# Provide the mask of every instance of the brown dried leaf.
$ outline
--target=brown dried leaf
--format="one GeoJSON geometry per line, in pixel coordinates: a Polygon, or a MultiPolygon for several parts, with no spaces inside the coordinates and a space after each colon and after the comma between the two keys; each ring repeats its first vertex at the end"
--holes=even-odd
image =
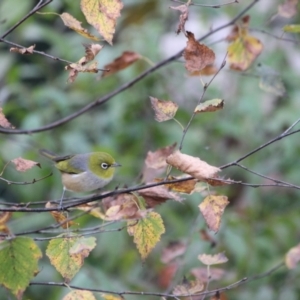
{"type": "Polygon", "coordinates": [[[143,181],[146,182],[151,182],[154,178],[160,174],[165,171],[168,165],[166,162],[166,158],[173,152],[176,146],[175,142],[173,145],[162,148],[159,149],[154,152],[150,151],[148,151],[143,171],[143,181]]]}
{"type": "Polygon", "coordinates": [[[68,81],[69,83],[73,83],[75,80],[79,72],[83,72],[96,73],[99,71],[97,65],[97,61],[93,61],[93,62],[87,65],[85,65],[86,62],[85,57],[78,62],[79,63],[74,63],[70,64],[65,67],[65,70],[70,71],[69,74],[68,81]]]}
{"type": "MultiPolygon", "coordinates": [[[[190,194],[195,191],[195,185],[197,184],[197,180],[195,179],[192,179],[184,181],[175,183],[173,183],[165,184],[166,187],[175,192],[181,193],[190,194]]],[[[185,178],[185,176],[179,177],[170,176],[169,175],[168,180],[174,180],[178,179],[185,178]]],[[[155,181],[157,182],[161,182],[165,180],[164,178],[156,178],[155,181]]]]}
{"type": "Polygon", "coordinates": [[[155,113],[155,120],[159,122],[167,121],[168,120],[173,119],[177,111],[178,107],[179,106],[175,103],[171,101],[166,101],[160,100],[156,98],[149,96],[150,99],[152,107],[155,113]]]}
{"type": "Polygon", "coordinates": [[[207,182],[209,185],[214,186],[222,186],[232,184],[231,182],[227,182],[231,179],[225,179],[220,177],[216,177],[214,178],[206,179],[205,182],[207,182]]]}
{"type": "Polygon", "coordinates": [[[204,285],[203,282],[197,279],[176,286],[173,291],[173,295],[179,296],[184,295],[192,295],[200,292],[204,289],[204,285]]]}
{"type": "Polygon", "coordinates": [[[185,66],[189,73],[192,73],[200,71],[206,67],[206,66],[211,65],[214,63],[215,59],[215,55],[213,51],[205,45],[204,44],[200,44],[199,42],[195,40],[194,34],[188,31],[186,31],[188,39],[186,48],[185,49],[183,55],[186,61],[186,62],[185,66]]]}
{"type": "Polygon", "coordinates": [[[154,207],[165,202],[170,199],[181,202],[182,200],[179,195],[173,192],[168,191],[167,187],[161,186],[155,186],[157,187],[153,187],[145,189],[139,191],[139,195],[140,195],[144,198],[147,205],[147,207],[153,208],[154,207]]]}
{"type": "Polygon", "coordinates": [[[10,48],[10,52],[13,52],[21,54],[26,55],[32,54],[34,49],[36,45],[35,44],[27,48],[20,48],[14,47],[10,48]]]}
{"type": "Polygon", "coordinates": [[[11,125],[11,124],[6,118],[2,111],[3,111],[1,107],[0,108],[0,126],[4,128],[9,128],[14,129],[15,127],[11,125]]]}
{"type": "Polygon", "coordinates": [[[195,113],[208,112],[214,112],[218,110],[223,109],[224,105],[224,100],[222,99],[211,99],[213,100],[208,100],[196,106],[195,110],[194,111],[195,113]]]}
{"type": "Polygon", "coordinates": [[[161,257],[161,261],[166,264],[170,263],[172,261],[177,257],[180,256],[185,253],[187,247],[185,243],[181,242],[171,242],[167,247],[163,249],[161,257]]]}
{"type": "Polygon", "coordinates": [[[205,179],[210,178],[214,178],[219,171],[222,171],[218,168],[210,165],[196,157],[194,157],[184,154],[179,151],[176,151],[167,158],[167,163],[183,172],[188,174],[198,179],[203,181],[205,179]]]}
{"type": "Polygon", "coordinates": [[[198,257],[199,260],[204,264],[209,266],[212,265],[226,263],[228,260],[229,259],[225,256],[224,252],[213,255],[205,254],[200,254],[198,257]]]}
{"type": "MultiPolygon", "coordinates": [[[[66,229],[74,225],[78,225],[78,223],[76,223],[73,221],[67,221],[66,222],[67,218],[62,212],[54,211],[49,211],[52,216],[56,221],[58,223],[62,223],[64,224],[60,225],[62,228],[66,229]],[[66,223],[63,223],[64,222],[66,223]]],[[[45,206],[47,208],[57,208],[57,206],[52,204],[49,202],[47,202],[45,206]]]]}
{"type": "Polygon", "coordinates": [[[188,19],[188,6],[190,5],[184,4],[186,5],[181,5],[174,7],[170,6],[171,9],[178,10],[181,12],[179,19],[179,23],[178,28],[176,32],[178,35],[181,31],[185,32],[185,24],[188,19]]]}
{"type": "Polygon", "coordinates": [[[112,62],[106,65],[105,65],[104,69],[109,71],[107,71],[103,72],[102,77],[103,78],[118,72],[128,67],[141,58],[141,57],[138,53],[131,51],[124,51],[121,56],[117,58],[112,62]]]}
{"type": "Polygon", "coordinates": [[[82,11],[86,18],[87,22],[93,26],[104,38],[108,43],[112,45],[113,35],[115,31],[116,23],[117,18],[121,15],[120,12],[123,7],[121,0],[81,0],[80,5],[82,11]]]}
{"type": "Polygon", "coordinates": [[[122,220],[137,219],[141,218],[141,215],[138,203],[139,203],[138,199],[137,198],[134,194],[122,194],[115,197],[113,197],[105,198],[102,202],[105,213],[104,219],[107,220],[122,220]]]}
{"type": "Polygon", "coordinates": [[[278,6],[278,15],[285,18],[291,18],[296,15],[298,10],[297,9],[298,0],[286,0],[284,3],[278,6]]]}
{"type": "Polygon", "coordinates": [[[226,207],[229,203],[228,199],[227,197],[222,195],[218,196],[214,195],[209,195],[204,199],[198,207],[199,207],[200,211],[202,214],[209,229],[215,232],[219,230],[221,222],[221,218],[226,207]]]}
{"type": "Polygon", "coordinates": [[[82,27],[80,22],[78,20],[68,13],[62,13],[60,16],[64,24],[71,29],[75,31],[86,38],[96,41],[99,41],[99,38],[95,36],[88,32],[88,30],[82,27]]]}
{"type": "Polygon", "coordinates": [[[10,161],[15,164],[16,170],[20,172],[24,172],[30,169],[35,166],[38,166],[40,169],[41,167],[40,163],[33,161],[24,159],[20,157],[12,160],[10,161]]]}
{"type": "Polygon", "coordinates": [[[300,244],[298,244],[298,245],[290,249],[287,253],[285,257],[285,262],[286,266],[290,269],[294,269],[297,265],[300,260],[300,244]]]}
{"type": "Polygon", "coordinates": [[[102,45],[98,44],[83,44],[84,48],[85,46],[85,50],[86,56],[85,54],[86,62],[88,62],[92,61],[101,50],[103,47],[102,45]]]}
{"type": "Polygon", "coordinates": [[[218,72],[218,68],[215,65],[211,64],[213,65],[209,65],[204,68],[203,69],[199,71],[189,72],[189,75],[192,76],[210,76],[215,74],[218,72]]]}
{"type": "Polygon", "coordinates": [[[166,265],[163,266],[160,270],[158,276],[158,282],[159,286],[163,289],[167,289],[171,284],[175,274],[176,274],[178,268],[178,264],[177,262],[173,262],[173,263],[166,265]]]}

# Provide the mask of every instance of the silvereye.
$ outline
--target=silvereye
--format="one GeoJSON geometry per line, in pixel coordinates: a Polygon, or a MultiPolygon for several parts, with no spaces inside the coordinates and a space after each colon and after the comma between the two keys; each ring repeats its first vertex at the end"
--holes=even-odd
{"type": "Polygon", "coordinates": [[[112,180],[114,173],[114,168],[122,165],[115,162],[114,158],[110,154],[103,152],[96,152],[63,156],[59,156],[45,149],[40,149],[39,153],[55,162],[55,166],[61,173],[64,189],[60,203],[61,206],[65,190],[76,192],[83,192],[92,191],[101,188],[106,185],[112,180]]]}

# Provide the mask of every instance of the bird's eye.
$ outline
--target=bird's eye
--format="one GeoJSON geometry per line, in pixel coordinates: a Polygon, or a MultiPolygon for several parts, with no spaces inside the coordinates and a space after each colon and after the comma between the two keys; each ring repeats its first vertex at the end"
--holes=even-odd
{"type": "Polygon", "coordinates": [[[108,164],[104,162],[105,163],[101,163],[101,168],[105,170],[108,169],[109,165],[108,164]]]}

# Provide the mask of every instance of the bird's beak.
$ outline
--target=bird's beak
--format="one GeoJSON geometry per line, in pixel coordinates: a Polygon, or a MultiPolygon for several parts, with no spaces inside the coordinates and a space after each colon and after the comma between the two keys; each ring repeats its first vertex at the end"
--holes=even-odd
{"type": "Polygon", "coordinates": [[[118,167],[122,166],[122,165],[116,162],[112,164],[111,167],[118,167]]]}

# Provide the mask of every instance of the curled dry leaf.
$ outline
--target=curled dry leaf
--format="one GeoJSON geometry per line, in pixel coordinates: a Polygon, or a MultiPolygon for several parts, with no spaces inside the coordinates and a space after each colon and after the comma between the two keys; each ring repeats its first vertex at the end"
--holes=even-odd
{"type": "Polygon", "coordinates": [[[218,172],[222,171],[218,168],[210,165],[196,157],[194,157],[181,153],[180,151],[176,151],[167,158],[167,163],[183,172],[188,174],[194,177],[199,180],[203,180],[209,178],[214,178],[218,172]]]}
{"type": "Polygon", "coordinates": [[[14,129],[15,127],[11,125],[12,124],[8,121],[3,113],[3,111],[1,107],[0,108],[0,126],[4,128],[9,128],[14,129]]]}
{"type": "Polygon", "coordinates": [[[204,289],[204,285],[203,282],[197,279],[182,284],[175,287],[172,293],[177,296],[186,295],[193,295],[200,292],[204,289]]]}
{"type": "Polygon", "coordinates": [[[30,169],[35,166],[39,166],[37,167],[41,168],[41,165],[37,162],[29,160],[24,159],[20,157],[12,160],[10,161],[15,164],[16,170],[20,172],[24,172],[30,169]]]}
{"type": "Polygon", "coordinates": [[[300,244],[298,244],[298,245],[290,249],[287,253],[285,257],[285,262],[286,266],[290,269],[294,269],[297,265],[300,260],[300,244]]]}
{"type": "Polygon", "coordinates": [[[227,197],[222,195],[218,196],[214,195],[209,195],[203,200],[199,206],[200,211],[202,214],[209,229],[215,232],[219,230],[221,222],[221,218],[227,205],[229,204],[228,198],[227,197]]]}
{"type": "Polygon", "coordinates": [[[188,39],[187,44],[187,45],[184,51],[183,55],[186,61],[186,62],[185,66],[189,73],[192,73],[200,71],[206,67],[206,66],[211,65],[214,63],[215,59],[215,54],[210,48],[203,44],[201,44],[197,41],[196,41],[193,33],[188,31],[186,31],[188,39]]]}
{"type": "MultiPolygon", "coordinates": [[[[67,218],[62,212],[56,211],[50,211],[50,213],[57,223],[62,223],[61,227],[65,229],[70,227],[74,225],[78,225],[78,223],[76,223],[73,221],[67,221],[66,222],[67,218]]],[[[57,205],[54,205],[49,202],[47,202],[45,206],[47,208],[57,208],[57,205]]]]}
{"type": "Polygon", "coordinates": [[[84,45],[86,56],[85,54],[86,62],[86,63],[92,61],[101,50],[103,47],[102,45],[98,44],[83,44],[83,47],[84,45]]]}
{"type": "Polygon", "coordinates": [[[203,264],[211,266],[209,265],[212,265],[225,263],[229,260],[228,259],[225,255],[224,252],[213,255],[205,254],[200,254],[198,257],[198,258],[203,264]]]}
{"type": "Polygon", "coordinates": [[[10,48],[10,52],[21,53],[19,54],[27,55],[32,54],[34,49],[36,45],[35,44],[27,48],[20,48],[14,47],[10,48]]]}
{"type": "Polygon", "coordinates": [[[216,177],[214,178],[210,178],[205,180],[209,185],[214,186],[223,186],[228,185],[233,183],[229,181],[231,180],[229,179],[225,179],[220,177],[216,177]]]}
{"type": "MultiPolygon", "coordinates": [[[[191,179],[184,181],[180,182],[165,184],[166,187],[175,192],[187,194],[190,194],[195,191],[195,187],[197,183],[197,180],[195,179],[191,179]]],[[[177,177],[171,176],[170,177],[169,175],[168,180],[173,180],[185,178],[186,176],[177,177]]],[[[164,178],[156,178],[155,181],[157,182],[161,182],[165,180],[164,178]]]]}
{"type": "Polygon", "coordinates": [[[117,18],[121,15],[120,12],[123,7],[122,0],[99,1],[101,0],[81,0],[80,5],[83,13],[88,23],[92,25],[103,37],[108,43],[112,45],[112,41],[115,30],[117,18]]]}
{"type": "Polygon", "coordinates": [[[192,76],[210,76],[216,74],[218,72],[218,68],[214,65],[213,64],[211,65],[207,65],[206,67],[199,71],[189,72],[189,75],[192,76]]]}
{"type": "Polygon", "coordinates": [[[188,19],[188,8],[189,4],[184,4],[186,5],[181,5],[174,7],[170,6],[172,7],[169,8],[180,11],[181,13],[179,19],[179,23],[178,28],[176,32],[178,35],[181,31],[185,32],[185,24],[188,19]]]}
{"type": "Polygon", "coordinates": [[[145,161],[145,163],[143,171],[143,182],[151,182],[154,178],[160,174],[165,171],[168,165],[166,162],[166,158],[173,152],[176,146],[175,142],[173,145],[158,149],[156,151],[152,152],[153,151],[148,151],[145,161]]]}
{"type": "Polygon", "coordinates": [[[170,263],[172,261],[177,257],[180,256],[185,253],[187,247],[185,243],[179,241],[177,242],[171,242],[167,247],[163,249],[161,257],[161,261],[166,264],[170,263]]]}
{"type": "Polygon", "coordinates": [[[166,101],[160,100],[156,98],[149,96],[150,99],[152,107],[155,113],[155,120],[159,122],[167,121],[168,120],[173,119],[177,111],[178,107],[179,106],[175,103],[171,101],[166,101]]]}
{"type": "Polygon", "coordinates": [[[298,0],[286,0],[284,3],[278,6],[278,15],[285,18],[291,18],[297,14],[298,10],[297,11],[298,0]]]}
{"type": "Polygon", "coordinates": [[[104,219],[107,220],[120,220],[137,219],[141,218],[141,216],[137,197],[133,194],[121,194],[115,197],[113,197],[105,198],[102,202],[105,213],[104,219]]]}
{"type": "Polygon", "coordinates": [[[128,67],[141,58],[141,57],[138,53],[131,51],[124,51],[121,56],[117,58],[112,62],[104,66],[104,69],[108,71],[103,72],[102,77],[106,77],[113,74],[118,72],[128,67]]]}
{"type": "Polygon", "coordinates": [[[170,199],[181,202],[182,200],[179,195],[173,192],[168,191],[168,189],[164,186],[155,186],[157,187],[153,187],[145,189],[139,191],[139,195],[140,195],[144,198],[147,205],[147,207],[151,208],[163,203],[170,199]]]}
{"type": "Polygon", "coordinates": [[[215,111],[223,109],[224,105],[224,100],[222,99],[211,99],[213,100],[208,100],[196,106],[195,110],[194,111],[195,113],[208,112],[215,112],[215,111]]]}
{"type": "Polygon", "coordinates": [[[80,59],[82,60],[78,62],[80,63],[73,63],[65,67],[65,70],[70,71],[69,73],[68,82],[72,83],[73,82],[74,82],[79,72],[83,72],[96,73],[99,71],[97,65],[97,61],[94,61],[90,64],[85,66],[85,59],[80,59]]]}
{"type": "Polygon", "coordinates": [[[86,38],[96,41],[99,41],[99,38],[95,36],[88,32],[88,30],[82,27],[80,22],[78,20],[68,13],[62,13],[60,16],[62,20],[65,25],[66,26],[75,31],[86,38]]]}

